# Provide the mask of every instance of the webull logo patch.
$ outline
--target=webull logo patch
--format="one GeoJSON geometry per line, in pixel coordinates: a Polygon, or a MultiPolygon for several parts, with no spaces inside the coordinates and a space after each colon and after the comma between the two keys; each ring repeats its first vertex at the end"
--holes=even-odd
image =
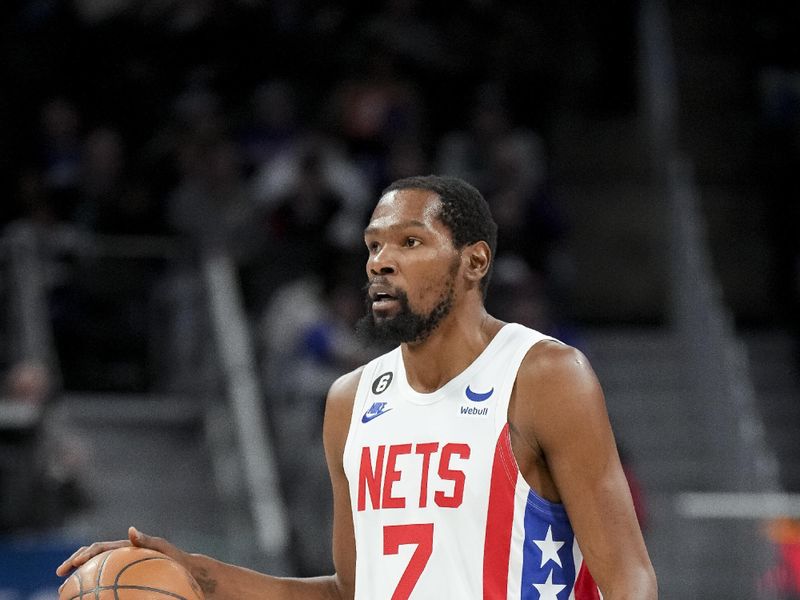
{"type": "Polygon", "coordinates": [[[460,406],[460,414],[464,416],[487,416],[489,412],[489,407],[480,407],[482,408],[471,406],[460,406]]]}

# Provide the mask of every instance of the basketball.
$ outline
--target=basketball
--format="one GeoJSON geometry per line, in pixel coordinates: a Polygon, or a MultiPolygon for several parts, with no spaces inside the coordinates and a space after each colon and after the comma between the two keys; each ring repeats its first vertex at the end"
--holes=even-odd
{"type": "Polygon", "coordinates": [[[197,582],[185,568],[171,558],[157,551],[134,547],[125,547],[112,550],[99,554],[80,567],[66,580],[59,593],[59,600],[152,600],[204,600],[204,596],[197,582]]]}

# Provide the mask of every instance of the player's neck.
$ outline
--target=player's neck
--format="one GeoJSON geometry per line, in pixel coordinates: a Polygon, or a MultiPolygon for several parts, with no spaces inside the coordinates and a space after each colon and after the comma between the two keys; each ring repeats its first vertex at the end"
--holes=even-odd
{"type": "Polygon", "coordinates": [[[482,352],[504,324],[487,313],[481,304],[450,313],[431,335],[423,341],[415,344],[402,344],[402,352],[408,381],[412,388],[421,393],[429,393],[438,389],[467,368],[482,352]]]}

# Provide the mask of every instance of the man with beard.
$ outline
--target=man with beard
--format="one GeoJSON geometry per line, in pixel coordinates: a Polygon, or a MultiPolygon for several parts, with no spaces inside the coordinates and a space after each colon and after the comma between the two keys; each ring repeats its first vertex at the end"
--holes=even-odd
{"type": "Polygon", "coordinates": [[[375,340],[397,344],[396,348],[337,380],[329,390],[323,434],[334,495],[334,575],[310,579],[278,578],[235,567],[204,556],[185,553],[164,540],[129,531],[130,540],[95,544],[79,551],[58,568],[61,575],[104,549],[130,543],[162,551],[185,565],[205,588],[207,600],[290,599],[405,599],[600,598],[645,600],[656,598],[656,582],[620,463],[599,383],[584,356],[577,350],[521,325],[504,323],[485,312],[484,299],[495,251],[496,229],[485,200],[475,188],[456,178],[431,176],[397,180],[385,190],[363,235],[368,249],[368,311],[358,329],[375,340]]]}

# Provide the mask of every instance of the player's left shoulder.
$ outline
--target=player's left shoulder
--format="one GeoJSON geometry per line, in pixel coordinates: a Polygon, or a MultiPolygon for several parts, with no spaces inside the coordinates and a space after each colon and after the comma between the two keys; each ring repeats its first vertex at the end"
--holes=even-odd
{"type": "Polygon", "coordinates": [[[579,349],[551,338],[546,338],[531,346],[522,362],[521,368],[533,375],[547,376],[560,375],[574,375],[589,371],[593,374],[592,368],[586,355],[579,349]]]}
{"type": "Polygon", "coordinates": [[[557,397],[574,395],[579,392],[585,393],[599,391],[599,381],[587,357],[581,350],[553,339],[545,339],[531,346],[521,364],[517,378],[517,387],[523,391],[536,391],[536,396],[557,397]]]}
{"type": "MultiPolygon", "coordinates": [[[[555,341],[543,340],[531,347],[520,366],[509,411],[509,420],[532,443],[548,452],[569,440],[575,440],[575,433],[598,431],[607,427],[608,419],[604,396],[599,382],[586,356],[578,349],[555,341]]],[[[589,438],[588,432],[584,437],[589,438]]]]}

